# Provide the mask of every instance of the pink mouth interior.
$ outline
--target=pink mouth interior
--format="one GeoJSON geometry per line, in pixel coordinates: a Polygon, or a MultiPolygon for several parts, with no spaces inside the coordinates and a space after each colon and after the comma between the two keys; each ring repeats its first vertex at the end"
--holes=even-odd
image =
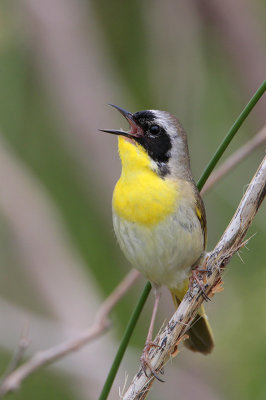
{"type": "Polygon", "coordinates": [[[133,135],[134,136],[138,137],[143,135],[143,132],[141,128],[136,124],[133,121],[129,120],[128,121],[129,123],[131,128],[129,132],[129,134],[133,135]]]}
{"type": "MultiPolygon", "coordinates": [[[[128,119],[128,121],[130,125],[130,129],[128,133],[133,136],[137,137],[142,136],[143,133],[141,128],[137,126],[134,122],[128,119]]],[[[131,143],[135,145],[136,145],[134,138],[126,137],[124,137],[124,140],[126,140],[131,143]]]]}

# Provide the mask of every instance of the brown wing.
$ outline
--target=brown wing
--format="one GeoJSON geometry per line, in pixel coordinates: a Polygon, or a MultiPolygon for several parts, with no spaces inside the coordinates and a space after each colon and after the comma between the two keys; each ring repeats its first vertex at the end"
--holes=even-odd
{"type": "Polygon", "coordinates": [[[204,250],[206,247],[207,237],[207,233],[206,214],[204,204],[202,199],[197,189],[196,194],[196,214],[200,222],[204,236],[204,250]]]}

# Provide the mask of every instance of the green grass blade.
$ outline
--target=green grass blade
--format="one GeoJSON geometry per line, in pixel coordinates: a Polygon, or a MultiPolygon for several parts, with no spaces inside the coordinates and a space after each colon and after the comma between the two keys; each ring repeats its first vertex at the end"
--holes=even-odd
{"type": "MultiPolygon", "coordinates": [[[[108,396],[117,372],[126,349],[141,312],[144,306],[151,289],[151,285],[148,281],[132,314],[123,337],[112,365],[99,398],[99,400],[106,400],[108,396]]],[[[233,138],[249,114],[266,90],[266,80],[265,80],[250,100],[238,117],[228,132],[205,169],[197,184],[199,190],[201,190],[213,170],[233,138]]]]}
{"type": "Polygon", "coordinates": [[[217,149],[214,155],[208,164],[199,180],[197,185],[199,190],[201,190],[213,170],[233,138],[247,117],[258,101],[262,96],[266,90],[266,79],[258,89],[245,107],[229,130],[219,147],[217,149]]]}
{"type": "Polygon", "coordinates": [[[147,282],[139,300],[131,316],[122,339],[114,360],[100,395],[99,400],[105,400],[108,396],[112,385],[119,367],[124,354],[137,322],[138,319],[146,301],[151,289],[151,286],[150,282],[147,282]]]}

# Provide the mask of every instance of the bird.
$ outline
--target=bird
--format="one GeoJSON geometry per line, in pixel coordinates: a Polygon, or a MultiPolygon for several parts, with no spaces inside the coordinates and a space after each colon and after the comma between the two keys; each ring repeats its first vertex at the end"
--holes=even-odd
{"type": "MultiPolygon", "coordinates": [[[[179,120],[167,111],[153,110],[145,110],[132,113],[118,106],[109,104],[119,111],[129,124],[129,130],[100,129],[100,131],[110,133],[118,136],[118,149],[122,166],[121,175],[114,189],[112,204],[114,231],[122,251],[133,267],[141,272],[152,284],[155,294],[155,301],[150,326],[141,359],[141,365],[146,375],[146,369],[149,368],[152,375],[161,380],[150,364],[148,354],[150,348],[155,345],[152,341],[153,330],[160,297],[160,288],[165,285],[171,293],[175,307],[177,308],[189,287],[192,271],[197,271],[198,261],[205,252],[207,236],[206,215],[203,201],[192,176],[186,133],[179,120]]],[[[188,332],[189,337],[184,343],[188,349],[205,354],[210,353],[214,346],[213,335],[203,306],[202,305],[188,332]]],[[[200,283],[196,272],[195,279],[200,283]]]]}

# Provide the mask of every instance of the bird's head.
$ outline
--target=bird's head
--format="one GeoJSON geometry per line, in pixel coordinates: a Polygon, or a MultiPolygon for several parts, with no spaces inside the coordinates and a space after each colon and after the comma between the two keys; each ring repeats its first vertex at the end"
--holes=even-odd
{"type": "Polygon", "coordinates": [[[101,129],[101,131],[121,136],[121,143],[127,144],[136,147],[141,150],[150,159],[150,167],[162,177],[179,177],[184,179],[191,180],[191,175],[188,150],[186,134],[182,126],[176,118],[166,111],[152,110],[139,111],[133,114],[115,105],[110,105],[121,113],[126,119],[131,127],[128,131],[108,129],[101,129]]]}

